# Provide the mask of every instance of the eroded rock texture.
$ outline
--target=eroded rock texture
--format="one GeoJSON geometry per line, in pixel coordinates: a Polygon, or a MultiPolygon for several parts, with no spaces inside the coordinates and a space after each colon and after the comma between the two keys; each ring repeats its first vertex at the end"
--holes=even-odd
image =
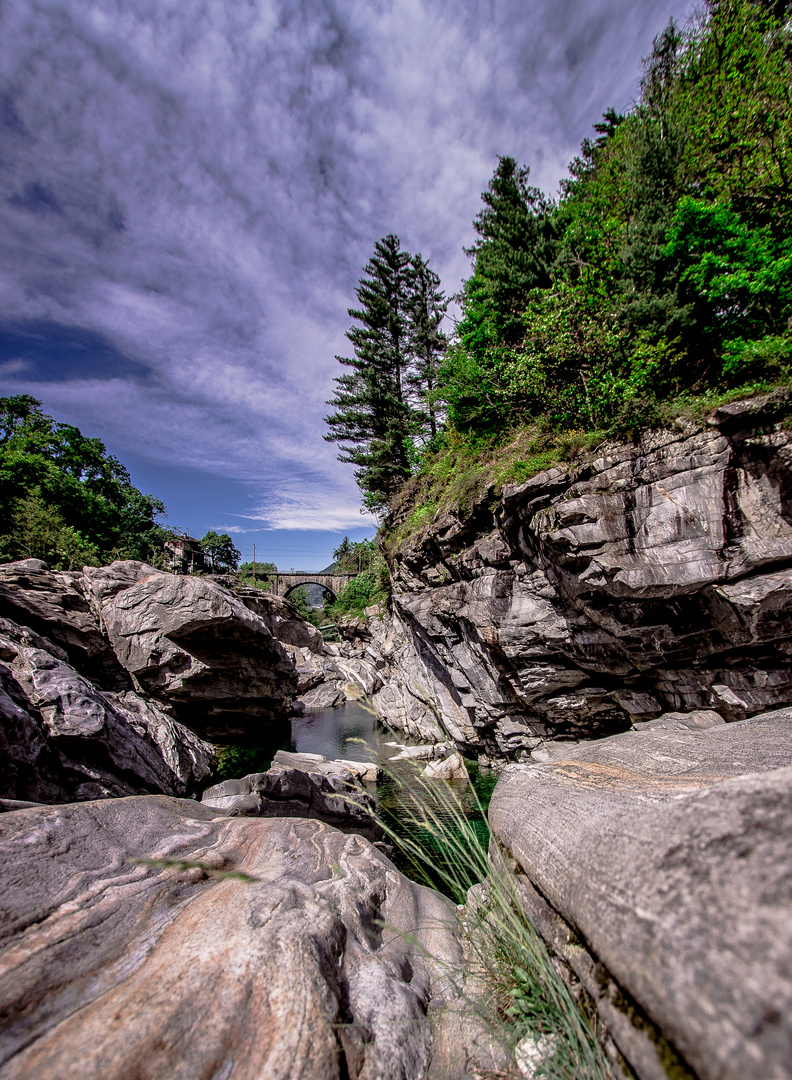
{"type": "Polygon", "coordinates": [[[18,811],[0,818],[0,1025],[0,1077],[4,1080],[190,1080],[200,1077],[231,1077],[242,1080],[415,1080],[422,1076],[465,1076],[432,1062],[431,1015],[454,998],[459,955],[454,908],[438,894],[408,881],[368,842],[315,821],[233,818],[195,803],[154,796],[18,811]],[[205,869],[135,864],[135,858],[199,862],[205,869]]]}
{"type": "Polygon", "coordinates": [[[513,764],[502,773],[490,807],[493,861],[512,873],[523,905],[535,925],[594,1001],[611,1037],[642,1080],[694,1075],[700,1080],[788,1080],[792,1058],[792,942],[790,852],[792,829],[792,709],[783,709],[727,725],[710,715],[665,718],[638,730],[583,744],[545,764],[513,764]]]}
{"type": "Polygon", "coordinates": [[[0,799],[58,802],[145,793],[197,794],[210,774],[215,749],[152,702],[131,690],[118,692],[99,689],[66,662],[66,653],[53,643],[6,619],[0,619],[0,799]]]}
{"type": "Polygon", "coordinates": [[[445,513],[392,555],[394,591],[392,620],[371,620],[363,633],[385,664],[385,685],[375,699],[386,720],[425,741],[452,736],[460,748],[501,760],[529,753],[539,739],[605,736],[670,710],[715,709],[731,722],[792,701],[792,434],[781,427],[772,400],[724,407],[709,427],[651,433],[636,445],[610,446],[588,463],[552,469],[504,491],[497,502],[482,501],[470,514],[445,513]]]}
{"type": "Polygon", "coordinates": [[[279,751],[270,770],[224,781],[205,790],[201,798],[202,804],[226,811],[236,816],[267,817],[298,817],[323,821],[346,832],[354,832],[379,841],[384,833],[376,820],[375,798],[362,787],[360,776],[371,776],[376,780],[377,766],[368,769],[362,764],[329,761],[320,755],[293,754],[279,751]]]}
{"type": "Polygon", "coordinates": [[[218,581],[170,575],[138,561],[124,561],[71,573],[50,572],[39,559],[0,565],[0,798],[46,802],[159,792],[176,795],[197,794],[210,773],[214,749],[201,736],[217,741],[260,741],[278,725],[283,725],[298,684],[296,665],[309,656],[321,663],[322,637],[283,600],[232,592],[218,581]]]}

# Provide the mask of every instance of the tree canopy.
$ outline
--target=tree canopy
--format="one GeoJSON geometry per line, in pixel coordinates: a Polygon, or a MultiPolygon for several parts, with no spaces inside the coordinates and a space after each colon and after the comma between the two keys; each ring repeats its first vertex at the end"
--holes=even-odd
{"type": "Polygon", "coordinates": [[[356,356],[340,360],[351,371],[339,378],[328,438],[347,447],[340,459],[354,462],[366,506],[387,510],[409,473],[432,467],[427,451],[496,444],[517,427],[532,425],[555,438],[626,433],[662,416],[665,403],[698,395],[755,393],[792,380],[792,5],[784,0],[710,0],[683,29],[671,20],[646,57],[638,101],[624,114],[608,109],[580,148],[554,201],[529,183],[529,169],[510,156],[500,156],[473,224],[476,240],[468,250],[472,271],[457,297],[461,314],[449,341],[439,327],[447,306],[438,279],[420,258],[403,252],[395,235],[378,242],[357,293],[360,306],[349,314],[359,323],[348,332],[356,356]]]}
{"type": "Polygon", "coordinates": [[[410,474],[417,448],[437,430],[436,379],[445,340],[439,328],[446,309],[439,278],[421,257],[403,251],[398,237],[391,234],[378,241],[356,290],[359,307],[347,311],[355,323],[346,333],[355,354],[351,357],[335,357],[347,370],[335,379],[337,389],[328,404],[337,410],[324,419],[330,429],[324,439],[341,444],[339,460],[356,465],[355,476],[363,494],[364,506],[376,510],[384,505],[410,474]]]}
{"type": "Polygon", "coordinates": [[[232,573],[237,570],[242,555],[234,545],[231,536],[226,533],[219,534],[214,530],[209,530],[199,542],[204,554],[208,560],[214,573],[232,573]]]}
{"type": "Polygon", "coordinates": [[[638,403],[711,389],[764,384],[789,377],[792,360],[792,234],[789,227],[792,202],[792,32],[786,20],[787,5],[738,0],[713,0],[703,14],[682,31],[672,22],[657,38],[645,63],[639,101],[626,116],[609,109],[572,163],[556,204],[528,185],[528,170],[511,158],[501,157],[474,225],[473,272],[460,293],[461,318],[441,371],[440,388],[452,429],[468,437],[487,436],[538,417],[556,428],[606,429],[638,403]]]}
{"type": "Polygon", "coordinates": [[[28,395],[0,398],[0,516],[3,523],[0,538],[0,558],[40,557],[56,568],[71,568],[78,565],[96,565],[114,558],[132,558],[150,561],[161,559],[163,541],[171,534],[158,520],[166,512],[162,501],[135,488],[125,467],[107,451],[100,439],[86,437],[75,426],[57,422],[42,410],[41,402],[28,395]]]}

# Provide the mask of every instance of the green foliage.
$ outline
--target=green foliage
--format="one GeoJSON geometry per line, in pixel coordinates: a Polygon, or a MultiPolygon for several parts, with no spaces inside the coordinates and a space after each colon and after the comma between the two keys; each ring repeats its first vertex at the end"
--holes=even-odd
{"type": "Polygon", "coordinates": [[[230,573],[236,571],[242,554],[236,549],[230,536],[225,533],[219,534],[214,530],[209,530],[199,542],[201,547],[209,562],[214,573],[230,573]]]}
{"type": "Polygon", "coordinates": [[[126,468],[109,453],[99,439],[84,437],[77,427],[55,421],[42,411],[41,403],[27,394],[0,399],[0,516],[4,531],[0,539],[0,551],[4,558],[41,557],[54,568],[71,568],[85,564],[95,565],[113,558],[133,558],[151,562],[161,561],[163,542],[171,534],[156,519],[166,511],[163,503],[153,496],[140,493],[132,484],[126,468]]]}
{"type": "Polygon", "coordinates": [[[359,573],[365,569],[369,570],[377,556],[377,549],[373,540],[365,540],[357,542],[353,542],[345,536],[338,548],[334,550],[333,555],[335,562],[335,571],[343,573],[359,573]]]}
{"type": "Polygon", "coordinates": [[[263,562],[257,561],[256,563],[250,562],[241,563],[238,567],[237,574],[241,582],[246,585],[255,587],[265,591],[272,591],[272,582],[268,580],[269,575],[277,572],[277,567],[275,563],[267,561],[263,562]]]}
{"type": "Polygon", "coordinates": [[[640,99],[627,116],[608,110],[572,164],[556,207],[527,184],[528,172],[511,158],[500,158],[474,226],[473,271],[460,296],[462,316],[440,372],[440,395],[447,404],[449,426],[473,446],[494,438],[502,440],[517,426],[539,420],[555,429],[628,431],[630,417],[656,423],[662,404],[684,393],[723,392],[747,381],[790,380],[788,325],[792,316],[792,31],[786,5],[740,0],[715,0],[682,32],[672,22],[657,38],[646,61],[640,99]]]}
{"type": "Polygon", "coordinates": [[[382,555],[377,552],[372,557],[369,566],[346,584],[335,602],[326,613],[335,621],[362,617],[365,608],[377,604],[387,603],[389,589],[387,568],[382,555]]]}
{"type": "Polygon", "coordinates": [[[329,403],[336,411],[324,418],[330,430],[324,439],[341,444],[340,460],[357,466],[355,474],[366,508],[379,513],[410,474],[417,447],[436,433],[438,412],[436,383],[439,359],[445,347],[445,338],[439,328],[447,307],[437,277],[420,255],[412,256],[401,249],[399,238],[392,234],[377,242],[356,291],[359,307],[348,312],[356,323],[346,334],[353,347],[354,357],[335,357],[348,371],[334,379],[337,389],[329,403]]]}
{"type": "Polygon", "coordinates": [[[51,568],[72,570],[87,565],[96,566],[101,564],[100,554],[96,546],[87,541],[77,530],[65,524],[63,519],[56,509],[44,503],[38,488],[34,488],[29,495],[16,501],[9,532],[0,539],[0,557],[11,559],[22,558],[32,558],[43,559],[51,568]]]}

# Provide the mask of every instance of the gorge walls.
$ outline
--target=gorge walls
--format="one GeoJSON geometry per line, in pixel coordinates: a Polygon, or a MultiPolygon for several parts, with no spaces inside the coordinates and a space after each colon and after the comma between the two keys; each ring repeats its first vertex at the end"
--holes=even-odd
{"type": "Polygon", "coordinates": [[[478,501],[468,513],[446,510],[390,553],[393,588],[392,616],[368,622],[369,650],[387,674],[375,702],[385,721],[421,739],[453,738],[462,749],[484,761],[526,760],[548,741],[608,736],[670,711],[714,710],[731,722],[792,702],[792,434],[783,424],[778,398],[724,405],[705,427],[680,422],[674,430],[647,433],[637,444],[605,445],[591,460],[554,468],[478,501]]]}

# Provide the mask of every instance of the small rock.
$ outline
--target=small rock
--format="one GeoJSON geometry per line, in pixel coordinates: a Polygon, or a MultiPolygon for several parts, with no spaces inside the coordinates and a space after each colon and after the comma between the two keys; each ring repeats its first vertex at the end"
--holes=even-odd
{"type": "Polygon", "coordinates": [[[309,709],[335,708],[343,704],[346,699],[345,693],[337,684],[329,683],[323,683],[293,701],[293,706],[296,710],[309,709]]]}
{"type": "Polygon", "coordinates": [[[537,1073],[538,1068],[556,1052],[557,1041],[554,1037],[545,1035],[533,1035],[526,1037],[519,1042],[515,1048],[515,1059],[520,1075],[528,1080],[533,1080],[537,1073]]]}
{"type": "Polygon", "coordinates": [[[431,779],[456,780],[468,780],[468,773],[461,755],[455,753],[440,761],[430,762],[421,774],[424,778],[431,779]]]}

